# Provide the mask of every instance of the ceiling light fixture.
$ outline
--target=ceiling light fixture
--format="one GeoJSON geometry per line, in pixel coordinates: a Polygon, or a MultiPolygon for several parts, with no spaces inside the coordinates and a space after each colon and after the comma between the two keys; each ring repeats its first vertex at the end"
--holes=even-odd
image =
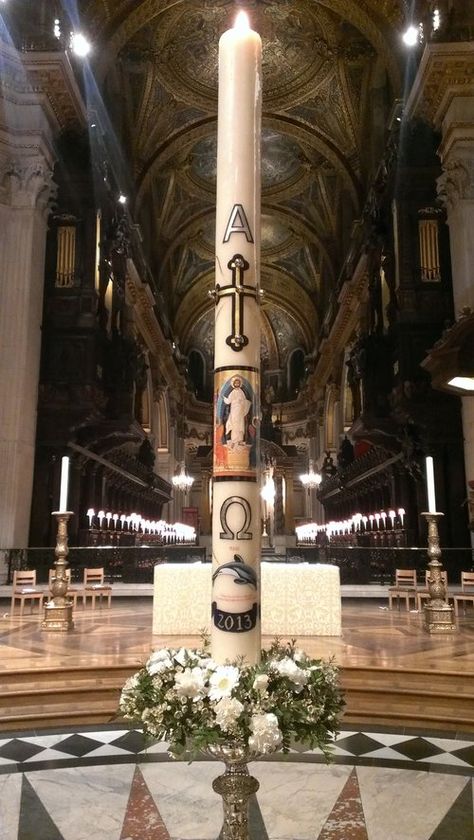
{"type": "Polygon", "coordinates": [[[125,205],[127,201],[127,197],[123,194],[121,193],[119,196],[118,201],[120,204],[125,205]]]}
{"type": "Polygon", "coordinates": [[[79,32],[72,32],[70,40],[70,46],[75,55],[82,58],[86,57],[90,53],[91,49],[91,44],[83,34],[79,32]]]}
{"type": "Polygon", "coordinates": [[[419,37],[419,26],[410,25],[403,34],[402,39],[405,45],[409,47],[413,47],[418,43],[419,37]]]}

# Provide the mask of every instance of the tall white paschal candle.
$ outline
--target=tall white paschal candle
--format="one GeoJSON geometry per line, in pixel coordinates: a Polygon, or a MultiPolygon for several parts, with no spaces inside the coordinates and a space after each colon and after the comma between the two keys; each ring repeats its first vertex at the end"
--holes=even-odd
{"type": "Polygon", "coordinates": [[[222,35],[219,45],[219,81],[216,227],[215,344],[213,497],[212,538],[213,565],[211,646],[213,658],[220,664],[241,657],[250,665],[259,661],[261,645],[260,624],[260,571],[261,525],[259,484],[260,345],[259,276],[260,242],[261,47],[261,37],[250,29],[246,16],[242,11],[237,17],[235,27],[222,35]]]}
{"type": "Polygon", "coordinates": [[[436,513],[435,487],[434,478],[434,464],[432,456],[426,456],[426,475],[427,485],[428,507],[428,513],[436,513]]]}

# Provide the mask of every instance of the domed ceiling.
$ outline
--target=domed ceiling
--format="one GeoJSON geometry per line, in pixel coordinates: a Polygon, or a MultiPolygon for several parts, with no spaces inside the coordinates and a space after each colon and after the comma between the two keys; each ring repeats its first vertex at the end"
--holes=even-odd
{"type": "Polygon", "coordinates": [[[95,45],[94,72],[133,177],[134,195],[131,210],[141,229],[147,257],[183,354],[199,349],[212,372],[213,303],[207,293],[214,285],[214,227],[216,164],[217,61],[219,36],[232,24],[238,7],[245,8],[263,43],[262,221],[262,258],[263,315],[262,361],[266,370],[286,370],[289,355],[296,347],[308,354],[316,350],[325,311],[337,292],[354,222],[360,215],[368,186],[383,148],[387,118],[399,93],[402,73],[400,38],[406,4],[401,0],[268,0],[240,3],[223,0],[82,0],[81,13],[95,45]]]}

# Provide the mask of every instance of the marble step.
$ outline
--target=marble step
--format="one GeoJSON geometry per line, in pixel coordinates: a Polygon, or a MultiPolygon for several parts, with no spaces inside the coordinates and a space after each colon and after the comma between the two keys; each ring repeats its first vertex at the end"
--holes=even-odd
{"type": "Polygon", "coordinates": [[[375,666],[345,666],[341,672],[341,681],[345,689],[361,686],[379,689],[381,685],[389,684],[394,690],[418,690],[422,692],[433,691],[437,693],[450,692],[474,697],[474,673],[447,670],[439,671],[431,669],[383,668],[375,666]]]}
{"type": "Polygon", "coordinates": [[[15,670],[4,670],[0,671],[1,677],[2,691],[14,691],[22,688],[32,690],[53,686],[67,686],[94,685],[106,683],[121,686],[130,675],[141,667],[142,662],[138,660],[128,664],[110,665],[106,668],[91,665],[48,668],[15,670]]]}
{"type": "MultiPolygon", "coordinates": [[[[354,722],[470,732],[474,730],[474,676],[459,673],[416,670],[379,669],[368,667],[341,668],[341,683],[345,694],[346,704],[344,723],[354,722]]],[[[103,668],[84,667],[2,673],[2,692],[0,696],[0,730],[5,731],[78,724],[88,725],[108,722],[116,716],[120,691],[126,678],[138,668],[134,665],[103,668]]]]}

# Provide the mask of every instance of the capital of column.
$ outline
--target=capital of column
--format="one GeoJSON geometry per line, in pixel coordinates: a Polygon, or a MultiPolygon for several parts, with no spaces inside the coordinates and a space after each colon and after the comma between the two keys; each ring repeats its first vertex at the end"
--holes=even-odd
{"type": "Polygon", "coordinates": [[[0,162],[0,202],[18,208],[40,209],[47,212],[57,193],[57,187],[53,180],[53,170],[42,156],[38,156],[25,158],[12,156],[0,162]]]}
{"type": "Polygon", "coordinates": [[[464,200],[474,200],[474,146],[471,156],[464,156],[452,154],[443,162],[443,171],[437,180],[437,189],[438,197],[446,207],[448,211],[454,208],[459,201],[464,200]]]}

